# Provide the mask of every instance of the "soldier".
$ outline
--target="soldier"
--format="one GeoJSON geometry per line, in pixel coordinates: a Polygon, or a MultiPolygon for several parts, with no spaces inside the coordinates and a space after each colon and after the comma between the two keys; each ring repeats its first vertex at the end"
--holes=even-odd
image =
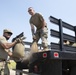
{"type": "MultiPolygon", "coordinates": [[[[8,43],[9,38],[10,38],[13,33],[12,34],[11,30],[5,29],[3,31],[3,36],[0,37],[0,61],[2,62],[6,62],[8,56],[12,56],[12,51],[11,53],[10,48],[14,46],[17,42],[16,39],[14,42],[10,43],[8,43]]],[[[7,67],[7,65],[5,63],[4,75],[9,75],[7,67]]]]}
{"type": "Polygon", "coordinates": [[[48,50],[48,41],[47,41],[47,38],[48,38],[48,28],[47,28],[47,25],[42,15],[38,13],[35,13],[34,9],[31,7],[28,8],[28,12],[31,15],[31,17],[29,21],[30,22],[31,30],[32,32],[33,41],[35,41],[38,42],[41,37],[41,40],[42,40],[42,46],[43,46],[43,50],[45,50],[45,51],[48,50]],[[35,27],[36,27],[36,32],[35,32],[35,27]],[[34,27],[34,26],[36,26],[34,27]]]}

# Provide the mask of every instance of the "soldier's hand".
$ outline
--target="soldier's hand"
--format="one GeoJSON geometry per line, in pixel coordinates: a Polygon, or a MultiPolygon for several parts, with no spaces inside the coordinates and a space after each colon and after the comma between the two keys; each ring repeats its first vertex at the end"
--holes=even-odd
{"type": "Polygon", "coordinates": [[[19,38],[18,37],[15,41],[18,43],[23,41],[19,38]]]}
{"type": "Polygon", "coordinates": [[[11,56],[13,55],[12,52],[8,52],[8,55],[11,56]]]}
{"type": "Polygon", "coordinates": [[[34,34],[33,36],[33,40],[35,41],[36,40],[36,36],[34,34]]]}

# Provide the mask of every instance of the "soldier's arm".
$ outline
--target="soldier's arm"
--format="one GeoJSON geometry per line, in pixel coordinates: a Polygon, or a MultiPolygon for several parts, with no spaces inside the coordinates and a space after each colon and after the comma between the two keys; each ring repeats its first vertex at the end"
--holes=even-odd
{"type": "Polygon", "coordinates": [[[42,27],[43,29],[46,25],[46,23],[44,19],[42,22],[43,27],[42,27]]]}
{"type": "Polygon", "coordinates": [[[38,14],[43,26],[42,27],[43,29],[46,25],[46,23],[42,15],[40,14],[38,14]]]}
{"type": "Polygon", "coordinates": [[[13,55],[11,51],[7,49],[4,49],[10,57],[11,56],[13,55]]]}
{"type": "Polygon", "coordinates": [[[1,46],[5,49],[8,49],[14,46],[17,42],[18,41],[15,41],[11,43],[5,42],[6,43],[0,42],[1,46]]]}
{"type": "Polygon", "coordinates": [[[33,24],[30,24],[31,27],[32,37],[35,33],[35,29],[33,24]]]}

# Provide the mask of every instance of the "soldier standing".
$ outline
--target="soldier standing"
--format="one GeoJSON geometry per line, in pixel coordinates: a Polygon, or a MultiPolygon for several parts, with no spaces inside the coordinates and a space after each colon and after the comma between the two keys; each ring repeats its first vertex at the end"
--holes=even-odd
{"type": "Polygon", "coordinates": [[[28,12],[31,15],[31,17],[29,21],[30,22],[31,30],[32,32],[33,41],[35,41],[38,42],[41,37],[43,49],[44,51],[47,51],[48,50],[48,41],[47,41],[47,38],[48,38],[48,28],[47,28],[47,25],[42,15],[38,13],[35,13],[34,9],[31,7],[28,8],[28,12]],[[36,27],[36,32],[35,32],[35,27],[36,27]],[[34,27],[34,26],[36,26],[34,27]]]}

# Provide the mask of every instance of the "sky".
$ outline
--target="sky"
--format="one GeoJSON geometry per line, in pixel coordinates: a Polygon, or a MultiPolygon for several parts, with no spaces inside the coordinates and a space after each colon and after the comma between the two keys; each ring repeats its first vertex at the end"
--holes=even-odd
{"type": "MultiPolygon", "coordinates": [[[[52,40],[56,41],[52,38],[51,39],[50,33],[50,29],[54,28],[55,30],[55,26],[49,21],[49,16],[53,16],[59,19],[61,19],[66,22],[75,26],[76,24],[76,0],[0,0],[0,35],[1,37],[3,33],[3,29],[8,29],[12,30],[13,34],[11,37],[10,42],[13,37],[14,39],[14,37],[22,32],[24,32],[24,37],[25,35],[26,39],[25,41],[32,42],[32,38],[30,25],[29,22],[30,16],[28,12],[28,8],[31,7],[33,7],[35,11],[36,12],[37,12],[43,15],[44,18],[47,24],[48,28],[48,44],[49,42],[49,45],[52,40]]],[[[41,40],[38,42],[41,43],[41,40]]]]}

